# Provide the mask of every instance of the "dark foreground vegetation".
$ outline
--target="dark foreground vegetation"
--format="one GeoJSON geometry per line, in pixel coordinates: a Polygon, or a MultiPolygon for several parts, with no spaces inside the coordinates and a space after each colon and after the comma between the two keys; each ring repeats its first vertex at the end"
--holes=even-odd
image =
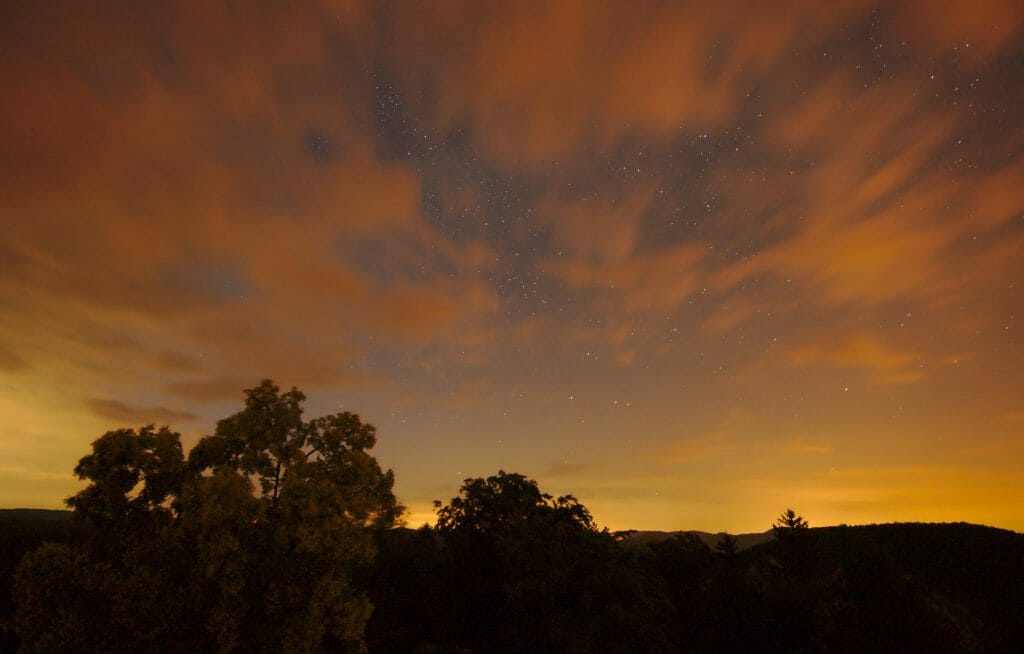
{"type": "Polygon", "coordinates": [[[166,429],[117,430],[102,436],[74,470],[89,485],[67,501],[73,512],[0,511],[1,644],[5,651],[47,652],[563,652],[1024,652],[1024,534],[966,524],[905,524],[812,528],[792,510],[781,515],[768,540],[746,548],[726,533],[711,547],[694,532],[659,539],[599,530],[587,509],[571,496],[550,497],[523,475],[503,473],[467,481],[454,499],[437,505],[438,525],[414,530],[394,527],[401,511],[392,492],[393,477],[367,452],[375,443],[374,429],[349,412],[303,421],[300,394],[265,383],[247,392],[246,408],[223,421],[185,457],[178,434],[166,429]]]}

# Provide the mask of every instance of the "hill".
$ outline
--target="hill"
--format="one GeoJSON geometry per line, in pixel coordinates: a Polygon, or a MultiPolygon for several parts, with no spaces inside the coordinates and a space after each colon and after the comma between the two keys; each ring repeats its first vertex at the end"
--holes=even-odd
{"type": "Polygon", "coordinates": [[[26,508],[15,508],[13,509],[0,509],[0,523],[14,525],[19,525],[45,523],[65,523],[70,521],[72,515],[71,511],[67,510],[34,509],[26,508]]]}
{"type": "Polygon", "coordinates": [[[900,579],[925,601],[973,621],[985,650],[1001,648],[987,646],[987,643],[1024,643],[1024,534],[996,528],[965,523],[893,523],[877,525],[824,527],[810,530],[815,542],[812,574],[862,574],[860,566],[870,561],[873,571],[900,579]]]}
{"type": "MultiPolygon", "coordinates": [[[[643,545],[661,542],[682,534],[694,534],[710,548],[714,549],[723,536],[722,532],[715,534],[696,530],[686,531],[658,531],[646,530],[634,532],[623,541],[629,544],[643,545]]],[[[737,541],[739,551],[745,550],[756,545],[771,540],[773,532],[769,531],[759,533],[733,534],[737,541]]]]}
{"type": "MultiPolygon", "coordinates": [[[[413,651],[418,645],[459,643],[480,626],[465,616],[504,616],[517,596],[545,598],[561,583],[565,591],[553,605],[564,613],[558,625],[575,624],[596,607],[614,607],[608,615],[631,616],[651,634],[660,634],[663,651],[894,651],[1007,652],[1024,651],[1024,534],[967,523],[896,523],[804,529],[791,539],[777,540],[772,531],[737,535],[740,552],[730,557],[713,550],[722,535],[703,532],[637,531],[603,551],[598,541],[552,541],[541,533],[540,541],[455,541],[435,530],[393,529],[380,534],[378,560],[363,580],[376,607],[367,634],[370,651],[413,651]],[[493,588],[484,585],[477,599],[467,605],[463,597],[467,584],[480,584],[480,570],[490,571],[500,583],[493,588]],[[519,566],[517,575],[505,569],[511,562],[519,566]],[[698,539],[674,537],[693,533],[698,539]]],[[[7,509],[0,511],[0,651],[12,651],[18,641],[1,624],[14,608],[10,598],[12,575],[20,556],[45,541],[74,541],[86,532],[66,511],[7,509]]],[[[526,621],[521,629],[545,632],[551,625],[526,621]]],[[[606,617],[593,617],[593,628],[607,629],[606,617]]]]}
{"type": "Polygon", "coordinates": [[[14,570],[23,555],[45,542],[64,542],[85,530],[71,521],[72,513],[66,510],[18,509],[0,509],[0,652],[13,651],[15,641],[12,635],[3,630],[3,621],[14,609],[11,595],[14,570]]]}

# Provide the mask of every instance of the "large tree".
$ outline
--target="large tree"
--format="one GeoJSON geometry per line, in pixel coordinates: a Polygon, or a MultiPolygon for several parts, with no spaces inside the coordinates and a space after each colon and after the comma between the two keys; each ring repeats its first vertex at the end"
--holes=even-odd
{"type": "Polygon", "coordinates": [[[556,498],[540,491],[537,482],[519,474],[499,471],[497,475],[486,478],[466,479],[458,495],[445,506],[439,501],[433,502],[438,515],[437,528],[442,531],[471,531],[487,534],[508,534],[522,530],[541,526],[579,531],[597,531],[590,512],[570,494],[556,498]]]}
{"type": "Polygon", "coordinates": [[[339,650],[358,649],[372,605],[351,581],[354,570],[372,561],[375,543],[369,530],[393,525],[402,510],[392,493],[393,473],[382,470],[369,451],[376,442],[375,428],[348,411],[305,421],[302,417],[303,394],[295,389],[282,393],[270,380],[246,391],[245,409],[219,422],[214,434],[201,439],[185,460],[177,432],[149,427],[111,431],[96,441],[74,471],[89,485],[67,501],[76,516],[94,528],[82,547],[48,546],[25,557],[16,579],[17,628],[27,649],[42,651],[138,651],[203,649],[225,651],[314,651],[326,646],[339,650]]]}
{"type": "Polygon", "coordinates": [[[537,483],[520,474],[501,472],[487,478],[466,479],[458,495],[445,504],[435,501],[438,517],[436,530],[444,541],[448,560],[442,567],[445,586],[461,590],[438,620],[445,647],[455,650],[502,652],[591,652],[672,651],[661,627],[670,607],[664,597],[644,586],[642,571],[631,551],[621,548],[609,531],[598,529],[588,509],[571,495],[554,497],[541,491],[537,483]]]}

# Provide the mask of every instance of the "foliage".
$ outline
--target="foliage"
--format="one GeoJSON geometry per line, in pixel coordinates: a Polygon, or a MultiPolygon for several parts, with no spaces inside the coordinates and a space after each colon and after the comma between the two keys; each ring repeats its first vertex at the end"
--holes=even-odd
{"type": "Polygon", "coordinates": [[[588,510],[571,495],[555,498],[540,491],[536,482],[518,474],[499,471],[497,475],[486,478],[466,479],[459,495],[443,506],[439,500],[434,502],[438,517],[436,525],[440,531],[474,531],[484,534],[501,534],[506,535],[541,524],[552,527],[558,526],[589,531],[597,530],[592,517],[588,510]]]}
{"type": "Polygon", "coordinates": [[[78,518],[108,535],[115,531],[120,538],[137,536],[140,531],[147,533],[168,523],[174,515],[173,499],[181,493],[186,474],[180,436],[166,427],[157,430],[151,425],[138,430],[124,429],[109,432],[93,443],[92,452],[81,459],[73,471],[77,477],[90,482],[86,488],[66,501],[78,518]]]}
{"type": "Polygon", "coordinates": [[[720,539],[716,545],[716,550],[729,557],[733,557],[737,554],[738,548],[738,542],[735,536],[727,532],[723,532],[720,539]]]}
{"type": "MultiPolygon", "coordinates": [[[[811,529],[797,526],[799,538],[769,541],[731,555],[718,555],[693,532],[642,545],[615,541],[594,530],[580,540],[564,539],[542,519],[530,516],[539,496],[525,478],[500,481],[496,478],[469,480],[448,508],[473,506],[481,511],[458,511],[457,527],[380,533],[382,554],[369,582],[377,609],[367,629],[371,652],[538,651],[542,652],[803,651],[932,651],[939,652],[1018,651],[1022,641],[1018,631],[1024,575],[1024,536],[980,528],[975,533],[949,525],[936,525],[924,535],[910,526],[811,529]],[[984,588],[999,590],[1006,606],[981,605],[984,588]],[[947,576],[943,568],[949,558],[958,558],[964,573],[947,576]],[[481,508],[515,507],[517,518],[481,508]],[[502,494],[522,490],[521,497],[502,498],[502,494]],[[484,516],[484,529],[469,517],[484,516]],[[980,579],[970,572],[988,571],[980,579]]],[[[565,533],[588,534],[573,527],[565,533]]],[[[794,513],[793,524],[806,524],[794,513]]]]}
{"type": "Polygon", "coordinates": [[[15,612],[12,596],[14,572],[24,555],[41,546],[44,542],[63,543],[82,538],[86,530],[84,526],[72,524],[69,511],[20,509],[0,509],[0,652],[16,651],[18,641],[8,618],[15,612]]]}
{"type": "Polygon", "coordinates": [[[48,545],[25,557],[15,578],[16,628],[25,648],[34,651],[177,651],[213,649],[220,651],[316,651],[328,640],[339,648],[358,648],[372,608],[365,594],[351,584],[354,573],[373,559],[374,541],[370,529],[392,526],[402,511],[392,492],[393,474],[382,470],[368,451],[375,445],[375,429],[349,412],[303,421],[303,394],[295,389],[285,393],[266,380],[247,392],[245,409],[219,422],[215,433],[202,439],[185,459],[177,432],[149,427],[111,431],[93,443],[92,452],[81,459],[74,472],[90,485],[67,501],[77,519],[94,527],[80,546],[48,545]]]}
{"type": "Polygon", "coordinates": [[[536,482],[521,475],[500,471],[494,477],[466,479],[458,495],[445,505],[437,502],[437,529],[400,539],[392,537],[385,556],[391,568],[379,569],[372,585],[375,602],[386,609],[375,615],[369,627],[370,643],[380,651],[411,651],[419,647],[448,651],[532,652],[673,651],[663,626],[668,623],[672,608],[641,564],[637,553],[620,546],[612,535],[597,528],[589,511],[571,495],[555,498],[541,491],[536,482]],[[425,569],[432,572],[426,584],[407,585],[421,577],[425,569]],[[409,607],[408,598],[423,593],[426,601],[409,607]],[[396,606],[402,606],[401,619],[390,618],[396,606]],[[435,594],[430,588],[448,589],[435,594]],[[408,627],[411,617],[420,621],[408,627]]]}
{"type": "Polygon", "coordinates": [[[373,428],[348,413],[303,422],[299,392],[282,393],[268,383],[249,392],[246,408],[225,420],[185,458],[170,430],[120,430],[103,436],[76,469],[90,485],[71,500],[78,528],[54,532],[51,520],[0,531],[0,545],[26,550],[46,533],[56,540],[26,554],[13,579],[17,632],[28,652],[275,651],[471,652],[643,652],[856,651],[1005,652],[1024,650],[1024,535],[971,525],[882,525],[812,529],[791,509],[772,525],[776,538],[740,551],[737,538],[725,533],[713,549],[694,532],[650,542],[598,529],[588,509],[570,495],[554,498],[525,476],[501,471],[493,477],[467,479],[453,500],[437,506],[437,527],[385,529],[400,511],[391,492],[392,477],[367,454],[375,439],[373,428]]]}

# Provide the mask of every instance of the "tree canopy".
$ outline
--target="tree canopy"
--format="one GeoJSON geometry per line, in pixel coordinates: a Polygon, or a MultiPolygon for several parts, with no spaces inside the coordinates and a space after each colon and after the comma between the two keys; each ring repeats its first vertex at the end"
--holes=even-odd
{"type": "Polygon", "coordinates": [[[810,529],[805,518],[788,509],[772,524],[776,538],[742,550],[736,537],[724,532],[713,550],[697,533],[683,532],[656,542],[598,528],[589,510],[572,495],[551,496],[525,475],[501,471],[487,478],[468,478],[448,503],[435,502],[437,525],[416,530],[392,529],[402,510],[392,493],[393,477],[369,453],[376,441],[375,428],[349,412],[305,420],[302,392],[282,391],[268,381],[246,392],[245,407],[223,420],[185,456],[179,435],[166,426],[117,429],[101,436],[74,469],[87,486],[69,500],[75,528],[54,539],[18,540],[0,528],[0,564],[24,553],[13,577],[13,621],[0,604],[0,650],[18,643],[25,652],[518,652],[869,651],[1021,651],[1024,620],[1024,535],[967,525],[893,525],[810,529]]]}
{"type": "Polygon", "coordinates": [[[785,539],[799,532],[808,528],[808,523],[803,517],[798,515],[792,509],[788,509],[773,523],[773,531],[776,537],[780,539],[785,539]]]}
{"type": "Polygon", "coordinates": [[[437,528],[443,531],[477,531],[483,533],[510,533],[527,527],[563,525],[594,532],[596,528],[590,512],[571,495],[556,497],[541,492],[536,482],[516,473],[507,473],[501,470],[498,474],[487,478],[466,479],[458,495],[445,506],[439,501],[434,502],[438,517],[437,528]]]}
{"type": "Polygon", "coordinates": [[[184,457],[179,434],[167,428],[116,429],[98,438],[74,470],[89,485],[66,502],[77,518],[93,527],[82,546],[48,545],[26,556],[16,576],[17,628],[26,648],[35,651],[177,651],[215,648],[221,651],[316,651],[327,641],[344,648],[359,646],[372,606],[352,582],[353,574],[372,560],[375,550],[370,528],[391,527],[403,512],[393,493],[393,473],[382,469],[369,451],[376,443],[376,429],[348,411],[304,421],[300,390],[282,391],[269,380],[247,391],[244,409],[224,419],[184,457]],[[38,579],[48,579],[41,591],[38,579]]]}
{"type": "Polygon", "coordinates": [[[445,542],[435,564],[447,587],[460,589],[457,603],[440,606],[434,620],[438,640],[450,651],[529,652],[671,651],[664,630],[659,627],[670,609],[660,594],[646,594],[638,580],[644,575],[633,553],[621,547],[610,533],[597,527],[589,510],[572,495],[553,496],[541,491],[536,481],[519,474],[500,471],[494,476],[466,479],[457,496],[445,504],[435,502],[438,518],[435,530],[445,542]]]}

